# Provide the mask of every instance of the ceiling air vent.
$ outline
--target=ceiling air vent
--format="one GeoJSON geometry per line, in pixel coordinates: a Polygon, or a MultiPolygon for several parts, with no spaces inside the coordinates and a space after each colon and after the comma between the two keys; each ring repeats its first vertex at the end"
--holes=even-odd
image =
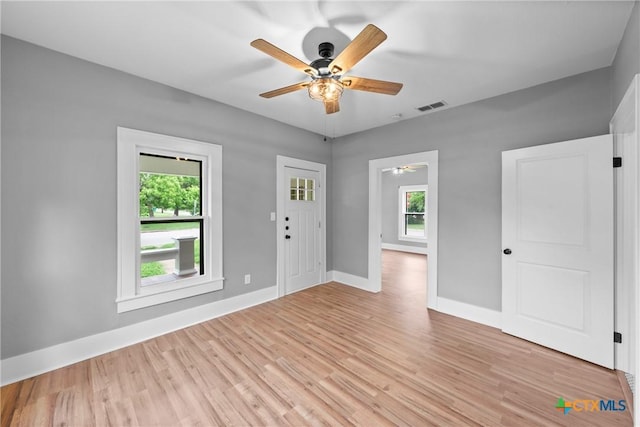
{"type": "Polygon", "coordinates": [[[448,104],[444,101],[439,101],[434,103],[420,107],[417,107],[417,110],[423,112],[432,110],[446,106],[448,104]]]}

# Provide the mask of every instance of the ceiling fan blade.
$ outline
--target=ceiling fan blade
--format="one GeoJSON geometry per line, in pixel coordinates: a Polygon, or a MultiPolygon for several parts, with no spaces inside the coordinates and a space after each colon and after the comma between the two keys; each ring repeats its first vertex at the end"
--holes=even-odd
{"type": "Polygon", "coordinates": [[[284,87],[260,94],[261,97],[266,98],[270,98],[281,95],[285,94],[306,88],[309,84],[309,82],[303,82],[299,83],[284,87]]]}
{"type": "Polygon", "coordinates": [[[396,95],[402,88],[404,84],[393,82],[371,79],[352,76],[348,76],[340,80],[344,87],[348,89],[372,92],[390,95],[396,95]]]}
{"type": "Polygon", "coordinates": [[[339,103],[338,99],[333,101],[324,101],[325,110],[326,114],[332,114],[337,112],[341,109],[339,107],[339,103]]]}
{"type": "Polygon", "coordinates": [[[295,57],[263,39],[256,39],[250,43],[251,46],[284,63],[297,70],[312,76],[317,75],[317,70],[295,57]]]}
{"type": "Polygon", "coordinates": [[[387,35],[375,25],[369,24],[362,30],[340,54],[330,63],[328,68],[333,74],[340,75],[347,72],[357,63],[387,38],[387,35]]]}

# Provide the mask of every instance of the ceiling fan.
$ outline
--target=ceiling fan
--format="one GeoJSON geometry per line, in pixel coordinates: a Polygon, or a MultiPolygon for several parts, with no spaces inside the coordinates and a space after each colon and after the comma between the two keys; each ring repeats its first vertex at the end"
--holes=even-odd
{"type": "Polygon", "coordinates": [[[390,172],[395,175],[402,174],[406,172],[416,172],[417,169],[425,167],[427,165],[416,164],[415,165],[411,165],[396,167],[382,169],[382,172],[386,172],[386,173],[390,172]]]}
{"type": "Polygon", "coordinates": [[[258,39],[251,42],[251,46],[310,76],[311,80],[284,87],[260,94],[261,97],[270,98],[307,88],[310,98],[324,102],[326,115],[339,112],[339,100],[344,89],[357,90],[392,95],[396,95],[401,89],[403,85],[399,83],[343,75],[387,38],[386,34],[374,25],[370,24],[365,27],[337,57],[333,60],[334,46],[329,42],[320,43],[318,50],[321,58],[307,64],[263,39],[258,39]]]}

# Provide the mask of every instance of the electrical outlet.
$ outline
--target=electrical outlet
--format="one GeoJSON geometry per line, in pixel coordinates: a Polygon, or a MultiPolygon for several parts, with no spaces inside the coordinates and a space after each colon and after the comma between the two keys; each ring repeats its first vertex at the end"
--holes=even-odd
{"type": "Polygon", "coordinates": [[[244,279],[244,284],[247,285],[251,283],[251,275],[249,274],[245,274],[244,279]]]}

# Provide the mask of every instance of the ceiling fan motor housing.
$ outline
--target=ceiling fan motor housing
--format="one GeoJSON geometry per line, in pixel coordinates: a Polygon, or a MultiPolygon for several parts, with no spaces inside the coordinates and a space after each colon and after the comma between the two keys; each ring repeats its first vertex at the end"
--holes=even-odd
{"type": "Polygon", "coordinates": [[[333,56],[334,50],[334,46],[332,43],[328,42],[324,42],[319,44],[318,51],[321,58],[329,58],[333,56]]]}
{"type": "Polygon", "coordinates": [[[329,42],[324,42],[319,45],[318,49],[319,55],[322,57],[311,62],[310,66],[316,69],[320,77],[327,76],[331,74],[328,66],[332,61],[331,57],[334,51],[334,45],[329,42]]]}

